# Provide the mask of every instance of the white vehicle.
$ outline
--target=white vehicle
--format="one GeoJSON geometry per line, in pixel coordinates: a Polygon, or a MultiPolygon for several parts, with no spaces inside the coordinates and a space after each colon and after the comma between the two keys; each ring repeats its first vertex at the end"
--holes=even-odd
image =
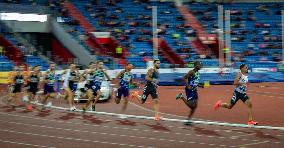
{"type": "MultiPolygon", "coordinates": [[[[106,101],[110,99],[111,99],[112,95],[112,91],[113,89],[110,81],[103,81],[101,85],[101,89],[100,89],[102,93],[102,94],[99,100],[102,101],[106,101]]],[[[80,88],[84,88],[84,87],[86,83],[87,82],[79,82],[78,85],[77,92],[76,90],[74,100],[77,101],[85,101],[89,99],[86,98],[81,98],[82,94],[82,91],[81,93],[80,88]]]]}

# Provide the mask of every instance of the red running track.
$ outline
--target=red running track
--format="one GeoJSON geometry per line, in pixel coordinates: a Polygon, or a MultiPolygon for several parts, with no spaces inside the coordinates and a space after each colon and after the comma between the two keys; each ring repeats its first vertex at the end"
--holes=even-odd
{"type": "MultiPolygon", "coordinates": [[[[190,126],[185,126],[181,123],[164,121],[157,122],[152,120],[132,119],[124,120],[111,116],[88,114],[83,114],[76,112],[70,112],[54,109],[41,112],[37,110],[30,112],[25,111],[23,106],[16,107],[15,109],[6,106],[1,102],[5,97],[5,89],[1,86],[0,121],[0,148],[11,147],[75,147],[115,147],[170,147],[250,147],[261,148],[270,147],[279,148],[284,146],[284,131],[260,129],[231,127],[217,126],[212,126],[197,124],[190,126]]],[[[252,100],[255,118],[261,125],[276,126],[284,127],[283,106],[284,106],[283,83],[265,83],[261,84],[251,84],[249,88],[249,95],[252,100]]],[[[199,119],[230,122],[237,123],[247,123],[246,107],[240,102],[231,110],[221,110],[214,112],[212,108],[213,104],[219,99],[229,101],[234,86],[225,86],[219,85],[203,89],[199,89],[200,100],[198,109],[194,117],[199,119]]],[[[188,110],[182,101],[176,101],[174,97],[178,92],[182,91],[182,87],[159,87],[160,103],[160,109],[164,117],[173,118],[182,118],[187,115],[188,110]]],[[[127,114],[142,115],[152,116],[151,98],[145,105],[141,106],[134,99],[128,106],[127,114]]],[[[120,113],[121,105],[116,105],[112,100],[109,102],[97,104],[97,110],[100,111],[120,113]]],[[[58,99],[53,101],[55,106],[66,106],[65,100],[58,99]]]]}

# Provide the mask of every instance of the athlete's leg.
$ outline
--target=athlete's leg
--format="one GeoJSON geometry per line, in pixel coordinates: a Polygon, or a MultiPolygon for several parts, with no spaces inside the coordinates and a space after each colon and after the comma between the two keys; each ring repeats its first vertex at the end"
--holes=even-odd
{"type": "Polygon", "coordinates": [[[119,104],[121,100],[122,94],[122,89],[120,88],[118,89],[117,90],[115,96],[115,100],[116,104],[119,104]]]}
{"type": "Polygon", "coordinates": [[[188,115],[188,119],[191,119],[195,112],[197,108],[198,104],[197,100],[193,100],[193,101],[188,102],[190,110],[188,115]]]}
{"type": "Polygon", "coordinates": [[[159,103],[158,98],[153,98],[153,106],[155,113],[155,120],[158,120],[156,121],[160,120],[159,109],[159,103]]]}
{"type": "Polygon", "coordinates": [[[229,103],[222,103],[220,99],[214,106],[215,111],[216,110],[220,107],[230,109],[232,109],[235,104],[236,104],[239,99],[240,96],[238,92],[234,92],[232,97],[229,103]]]}
{"type": "Polygon", "coordinates": [[[128,96],[123,98],[124,100],[122,107],[122,113],[125,113],[126,110],[128,105],[128,96]]]}
{"type": "Polygon", "coordinates": [[[246,105],[248,109],[248,117],[249,121],[252,121],[253,119],[252,106],[252,104],[250,100],[249,99],[244,102],[246,105]]]}
{"type": "Polygon", "coordinates": [[[89,107],[94,98],[93,91],[92,89],[88,89],[86,93],[86,95],[88,99],[88,100],[83,108],[83,110],[87,110],[89,107]]]}
{"type": "Polygon", "coordinates": [[[66,90],[67,98],[68,103],[70,108],[72,108],[74,105],[74,94],[70,88],[69,88],[64,89],[66,90]]]}
{"type": "Polygon", "coordinates": [[[99,90],[96,91],[96,96],[93,102],[92,106],[92,110],[95,111],[96,109],[96,104],[99,100],[101,96],[102,92],[99,90]]]}
{"type": "Polygon", "coordinates": [[[227,108],[228,109],[232,109],[233,108],[233,104],[232,106],[231,102],[227,103],[221,103],[220,107],[227,108]]]}

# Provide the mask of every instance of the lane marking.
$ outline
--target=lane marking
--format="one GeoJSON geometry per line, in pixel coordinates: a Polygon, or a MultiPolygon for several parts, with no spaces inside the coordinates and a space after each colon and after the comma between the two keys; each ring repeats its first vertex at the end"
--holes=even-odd
{"type": "MultiPolygon", "coordinates": [[[[37,136],[52,138],[62,139],[67,140],[72,140],[81,141],[95,143],[109,144],[114,145],[119,145],[122,143],[115,143],[103,141],[93,140],[84,139],[76,138],[65,137],[61,136],[57,136],[42,134],[30,133],[17,131],[11,130],[1,129],[0,127],[0,132],[3,131],[1,132],[6,132],[20,134],[28,135],[37,136]]],[[[144,146],[138,145],[134,145],[132,146],[139,147],[146,147],[144,146]]],[[[125,146],[130,146],[126,144],[125,146]]]]}
{"type": "Polygon", "coordinates": [[[19,142],[4,140],[0,139],[0,142],[13,144],[22,145],[35,147],[48,148],[56,148],[54,147],[47,146],[32,144],[19,142]]]}

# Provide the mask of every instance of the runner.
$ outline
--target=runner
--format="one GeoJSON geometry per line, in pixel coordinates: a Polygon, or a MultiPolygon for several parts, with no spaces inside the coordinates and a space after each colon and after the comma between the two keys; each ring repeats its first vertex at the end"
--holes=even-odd
{"type": "MultiPolygon", "coordinates": [[[[137,85],[137,84],[133,82],[133,76],[131,72],[132,68],[133,70],[133,65],[130,63],[128,63],[124,70],[120,71],[116,77],[116,79],[119,79],[119,84],[117,85],[121,86],[117,89],[116,93],[116,97],[115,100],[116,104],[119,104],[123,96],[124,103],[123,104],[122,109],[122,113],[124,114],[128,104],[129,94],[129,85],[132,84],[137,85]]],[[[125,116],[121,116],[120,118],[126,118],[125,116]]]]}
{"type": "Polygon", "coordinates": [[[234,108],[233,107],[237,102],[240,99],[245,103],[248,109],[248,116],[249,122],[248,120],[248,125],[256,125],[259,123],[254,121],[253,122],[252,105],[252,104],[247,94],[248,73],[248,68],[246,64],[241,64],[240,67],[240,71],[237,75],[234,81],[234,85],[236,85],[236,87],[233,94],[233,97],[232,97],[230,102],[228,103],[222,103],[220,99],[214,106],[215,111],[216,110],[220,107],[230,109],[234,108]]]}
{"type": "Polygon", "coordinates": [[[152,97],[153,102],[153,106],[155,113],[155,120],[158,121],[160,120],[159,110],[158,95],[157,91],[158,83],[159,73],[158,71],[160,67],[160,60],[156,59],[155,59],[153,63],[154,63],[154,67],[150,68],[147,73],[145,78],[147,82],[144,88],[144,90],[142,96],[138,95],[138,93],[137,91],[131,94],[132,98],[137,98],[141,104],[144,104],[146,101],[148,97],[148,95],[151,95],[152,97]]]}
{"type": "Polygon", "coordinates": [[[95,106],[97,102],[101,96],[102,92],[101,94],[100,88],[101,90],[101,85],[104,80],[106,80],[110,81],[111,79],[107,73],[107,72],[104,68],[104,63],[102,61],[98,61],[97,64],[97,68],[93,76],[93,78],[91,82],[90,80],[90,84],[87,85],[87,89],[88,89],[86,96],[87,96],[88,100],[86,104],[83,108],[83,112],[87,110],[91,103],[93,103],[92,106],[92,110],[95,111],[95,106]]]}
{"type": "Polygon", "coordinates": [[[191,125],[191,124],[190,120],[194,113],[198,105],[198,95],[197,88],[199,84],[200,76],[199,71],[202,67],[202,66],[201,62],[197,61],[195,62],[194,63],[194,69],[189,71],[184,77],[185,82],[186,84],[185,88],[186,98],[184,97],[182,93],[179,93],[176,98],[176,100],[182,99],[186,105],[190,108],[190,111],[188,115],[188,121],[184,123],[186,124],[184,125],[191,125]]]}
{"type": "Polygon", "coordinates": [[[68,87],[66,87],[64,88],[66,92],[67,96],[66,95],[67,99],[69,105],[70,111],[75,111],[76,109],[74,101],[74,96],[75,96],[74,94],[77,89],[77,87],[79,79],[80,74],[78,70],[77,71],[77,67],[76,64],[70,64],[69,68],[71,69],[65,70],[62,74],[62,75],[66,74],[66,76],[65,81],[67,78],[68,82],[68,87]]]}
{"type": "Polygon", "coordinates": [[[56,97],[57,94],[56,93],[54,88],[55,84],[55,64],[53,63],[52,62],[49,66],[49,68],[46,72],[43,77],[44,79],[44,99],[42,101],[43,106],[42,109],[45,109],[45,107],[48,107],[52,106],[52,101],[50,101],[47,103],[45,103],[49,100],[48,99],[52,98],[52,99],[56,97]]]}
{"type": "Polygon", "coordinates": [[[31,102],[34,101],[35,96],[38,90],[39,90],[38,87],[40,80],[41,74],[40,70],[40,66],[39,65],[35,65],[37,66],[34,66],[32,70],[33,70],[30,74],[27,80],[27,87],[28,85],[27,89],[28,95],[27,109],[28,110],[32,111],[33,109],[31,102]]]}
{"type": "Polygon", "coordinates": [[[10,92],[9,91],[9,96],[7,101],[7,105],[10,106],[15,107],[16,105],[16,99],[20,97],[21,91],[23,85],[25,80],[24,79],[23,70],[23,66],[18,66],[20,67],[15,66],[14,68],[14,72],[11,72],[9,83],[8,85],[10,92]]]}

